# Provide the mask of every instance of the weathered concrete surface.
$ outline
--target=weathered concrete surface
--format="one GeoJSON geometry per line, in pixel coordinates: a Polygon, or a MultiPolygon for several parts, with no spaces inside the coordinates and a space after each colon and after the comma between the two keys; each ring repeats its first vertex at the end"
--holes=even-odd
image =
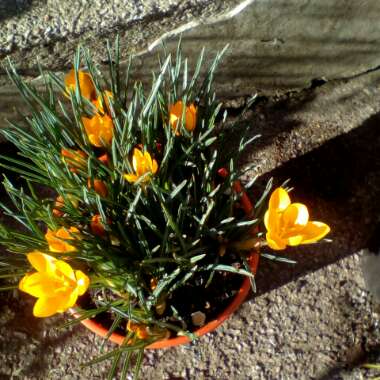
{"type": "Polygon", "coordinates": [[[372,252],[366,250],[366,254],[363,258],[362,263],[363,272],[367,288],[370,290],[374,297],[377,302],[380,302],[380,256],[376,255],[372,252]]]}
{"type": "Polygon", "coordinates": [[[364,125],[371,124],[375,136],[380,136],[380,124],[378,116],[380,112],[380,70],[348,80],[337,80],[326,83],[318,87],[277,97],[262,100],[247,113],[243,123],[251,123],[251,134],[261,134],[262,136],[257,143],[252,145],[252,151],[247,152],[246,158],[248,162],[256,162],[258,166],[256,171],[260,174],[265,173],[293,158],[298,157],[322,145],[328,141],[340,135],[346,134],[364,125]]]}
{"type": "MultiPolygon", "coordinates": [[[[332,2],[328,0],[261,0],[229,1],[192,0],[182,1],[153,0],[147,1],[130,1],[120,0],[110,3],[102,0],[92,1],[66,1],[51,0],[33,2],[31,8],[19,15],[0,20],[0,58],[10,54],[14,61],[28,73],[35,72],[37,55],[42,64],[55,70],[68,67],[77,43],[81,41],[88,45],[99,62],[105,61],[104,41],[106,36],[112,38],[117,32],[121,33],[124,49],[122,54],[138,53],[147,48],[151,50],[156,44],[149,45],[156,37],[176,35],[169,47],[177,44],[178,33],[183,32],[185,54],[192,60],[197,55],[202,44],[210,52],[220,49],[228,42],[230,47],[225,63],[218,76],[218,80],[223,92],[231,96],[247,95],[259,89],[265,93],[306,88],[314,78],[333,79],[351,77],[379,66],[380,38],[380,3],[376,0],[339,0],[332,2]]],[[[151,69],[156,67],[155,54],[145,55],[138,65],[138,76],[143,79],[150,78],[151,69]]]]}
{"type": "MultiPolygon", "coordinates": [[[[177,31],[167,33],[166,37],[175,36],[182,30],[187,29],[183,34],[184,54],[191,58],[196,57],[200,46],[204,46],[208,52],[221,50],[227,42],[230,46],[222,67],[218,72],[217,81],[221,93],[230,97],[247,95],[255,91],[270,94],[292,90],[302,89],[310,85],[313,79],[323,78],[328,80],[342,78],[348,78],[380,66],[380,38],[380,5],[379,1],[313,0],[247,0],[229,13],[238,15],[230,19],[206,25],[184,27],[177,31]]],[[[139,75],[143,78],[149,71],[151,61],[144,54],[139,75]]],[[[174,38],[169,46],[174,50],[178,40],[174,38]]]]}
{"type": "MultiPolygon", "coordinates": [[[[379,220],[380,210],[380,132],[380,99],[377,73],[372,73],[350,80],[334,81],[315,88],[274,99],[262,98],[247,117],[252,123],[252,132],[262,132],[263,138],[256,153],[253,146],[247,157],[259,164],[259,172],[264,175],[260,182],[271,176],[275,176],[277,184],[290,177],[295,188],[293,198],[310,206],[312,220],[324,220],[332,227],[331,242],[306,246],[290,250],[286,256],[297,260],[298,264],[294,266],[262,260],[257,278],[258,292],[256,298],[250,300],[220,329],[189,346],[148,353],[144,361],[142,378],[148,380],[236,379],[333,380],[360,380],[368,378],[368,373],[357,365],[367,361],[376,360],[375,353],[380,342],[380,316],[365,289],[359,259],[361,253],[379,220]]],[[[47,333],[47,329],[57,320],[42,321],[31,318],[31,299],[19,294],[17,298],[0,303],[0,374],[6,379],[18,376],[23,379],[104,379],[108,367],[104,365],[81,369],[80,364],[96,356],[101,340],[79,327],[68,333],[62,331],[47,333]]],[[[258,196],[254,189],[250,194],[253,200],[258,196]]]]}

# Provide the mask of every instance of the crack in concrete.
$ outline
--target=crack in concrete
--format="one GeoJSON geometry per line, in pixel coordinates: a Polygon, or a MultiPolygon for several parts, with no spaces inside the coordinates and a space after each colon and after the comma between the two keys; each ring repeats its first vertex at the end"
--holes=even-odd
{"type": "Polygon", "coordinates": [[[358,78],[367,74],[369,74],[380,70],[380,65],[374,67],[356,74],[352,75],[352,76],[335,78],[329,81],[342,80],[350,80],[358,78]]]}

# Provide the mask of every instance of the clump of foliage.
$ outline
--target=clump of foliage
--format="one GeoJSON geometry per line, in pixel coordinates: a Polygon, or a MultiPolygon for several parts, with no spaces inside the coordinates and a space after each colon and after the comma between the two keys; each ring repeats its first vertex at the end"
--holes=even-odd
{"type": "MultiPolygon", "coordinates": [[[[117,39],[114,50],[108,46],[108,74],[100,73],[93,63],[88,50],[78,49],[73,68],[63,82],[54,74],[43,74],[46,91],[40,92],[32,84],[24,82],[10,63],[7,70],[30,109],[30,116],[25,117],[25,125],[10,124],[10,128],[0,132],[18,148],[18,157],[2,157],[2,166],[20,175],[25,181],[25,187],[17,188],[5,177],[3,183],[13,205],[2,204],[3,212],[17,221],[22,228],[12,228],[3,223],[0,230],[0,243],[9,249],[1,260],[1,274],[19,282],[19,288],[37,298],[33,314],[38,317],[46,317],[75,307],[78,317],[69,324],[104,313],[112,314],[113,322],[109,329],[109,335],[121,328],[127,331],[122,346],[92,361],[114,358],[109,378],[114,375],[119,362],[123,362],[121,377],[126,378],[131,358],[135,356],[135,373],[137,378],[144,349],[155,341],[179,335],[195,338],[192,327],[183,323],[188,316],[181,315],[171,302],[177,291],[191,284],[200,276],[204,280],[197,290],[199,294],[213,282],[217,272],[226,272],[249,277],[254,287],[254,277],[248,262],[250,252],[265,244],[276,250],[321,239],[328,231],[328,227],[318,222],[309,222],[304,208],[291,203],[286,191],[280,188],[272,195],[265,222],[267,235],[263,231],[264,212],[271,182],[247,213],[240,209],[243,194],[238,181],[245,171],[238,168],[239,157],[257,136],[249,138],[239,123],[223,128],[225,118],[212,87],[215,71],[224,51],[219,53],[206,71],[202,71],[204,55],[203,50],[191,76],[179,44],[175,57],[168,55],[161,61],[158,74],[153,76],[151,88],[148,92],[140,81],[130,83],[129,67],[119,63],[119,43],[117,39]],[[83,309],[77,297],[90,293],[92,299],[90,307],[83,309]],[[223,149],[229,142],[231,132],[237,136],[236,149],[223,149]],[[41,198],[41,186],[46,190],[41,198]]],[[[254,185],[254,179],[246,187],[254,185]]]]}

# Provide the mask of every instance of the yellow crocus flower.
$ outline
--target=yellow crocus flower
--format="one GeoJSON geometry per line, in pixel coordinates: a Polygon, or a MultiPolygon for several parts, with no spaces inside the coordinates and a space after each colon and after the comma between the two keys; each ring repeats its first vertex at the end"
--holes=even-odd
{"type": "MultiPolygon", "coordinates": [[[[180,123],[182,118],[183,110],[184,105],[182,101],[178,101],[174,104],[169,106],[169,121],[173,131],[176,131],[176,135],[180,135],[180,123]]],[[[186,106],[185,112],[184,125],[187,131],[191,132],[195,129],[197,120],[197,107],[193,104],[189,104],[191,105],[186,106]]]]}
{"type": "MultiPolygon", "coordinates": [[[[89,100],[94,100],[96,97],[96,91],[90,74],[89,74],[80,70],[78,72],[78,79],[81,95],[85,98],[89,100]]],[[[75,75],[75,71],[72,69],[65,77],[64,81],[65,83],[66,91],[65,96],[69,96],[71,90],[75,91],[76,85],[75,75]]]]}
{"type": "Polygon", "coordinates": [[[38,298],[33,309],[33,315],[37,317],[48,317],[57,313],[61,313],[74,306],[78,297],[86,292],[89,286],[90,280],[82,271],[73,269],[68,263],[37,251],[28,254],[27,257],[30,263],[36,271],[25,275],[20,281],[19,286],[20,290],[38,298]]]}
{"type": "Polygon", "coordinates": [[[73,252],[77,250],[73,245],[69,244],[66,240],[74,240],[73,234],[78,234],[79,230],[75,227],[71,227],[67,230],[66,228],[62,227],[56,231],[51,231],[53,230],[48,229],[45,237],[47,241],[49,246],[49,250],[52,252],[62,253],[73,252]]]}
{"type": "MultiPolygon", "coordinates": [[[[124,174],[124,178],[131,183],[135,182],[142,176],[150,172],[153,176],[157,172],[158,168],[157,160],[152,159],[151,155],[147,152],[143,152],[137,148],[134,148],[132,161],[133,167],[135,174],[124,174]]],[[[149,175],[146,179],[144,182],[149,181],[149,175]]]]}
{"type": "Polygon", "coordinates": [[[275,250],[282,250],[289,246],[296,246],[302,244],[307,244],[314,243],[321,239],[329,233],[330,228],[327,224],[317,221],[309,221],[309,213],[307,208],[304,204],[298,203],[292,203],[286,190],[280,187],[275,190],[272,194],[269,201],[269,207],[265,214],[264,219],[265,226],[267,230],[266,239],[269,247],[275,250]]]}
{"type": "Polygon", "coordinates": [[[91,118],[82,117],[82,120],[86,133],[91,144],[97,147],[103,147],[111,144],[113,136],[113,131],[114,125],[111,117],[106,114],[102,115],[101,114],[97,114],[91,118]]]}

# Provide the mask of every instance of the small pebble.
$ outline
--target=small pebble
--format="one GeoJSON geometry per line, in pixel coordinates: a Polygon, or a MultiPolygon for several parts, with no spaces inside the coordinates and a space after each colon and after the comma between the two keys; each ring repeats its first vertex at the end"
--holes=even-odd
{"type": "Polygon", "coordinates": [[[193,325],[199,327],[204,325],[206,320],[206,316],[203,312],[199,311],[198,311],[191,314],[192,320],[193,325]]]}

